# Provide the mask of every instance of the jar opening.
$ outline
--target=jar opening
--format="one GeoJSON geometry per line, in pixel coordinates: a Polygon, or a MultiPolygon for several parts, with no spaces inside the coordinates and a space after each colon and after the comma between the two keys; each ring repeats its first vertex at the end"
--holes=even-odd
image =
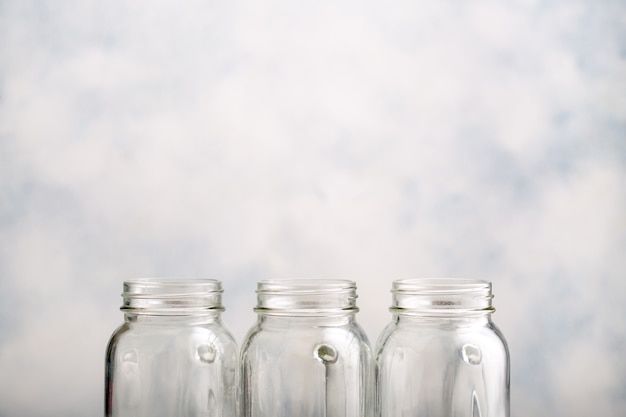
{"type": "Polygon", "coordinates": [[[392,287],[392,297],[393,303],[390,309],[393,313],[429,316],[482,315],[491,313],[495,310],[492,305],[491,301],[493,297],[490,282],[482,280],[447,278],[429,278],[425,279],[408,279],[394,281],[392,287]]]}
{"type": "Polygon", "coordinates": [[[165,278],[143,278],[124,281],[123,303],[121,310],[127,314],[142,315],[198,315],[213,311],[220,312],[224,310],[221,301],[222,287],[221,282],[211,279],[187,279],[165,278]]]}
{"type": "Polygon", "coordinates": [[[343,315],[349,313],[354,313],[358,311],[356,304],[356,285],[353,281],[334,279],[282,279],[280,280],[264,280],[258,282],[257,291],[257,305],[254,311],[260,314],[273,315],[310,316],[343,315]]]}

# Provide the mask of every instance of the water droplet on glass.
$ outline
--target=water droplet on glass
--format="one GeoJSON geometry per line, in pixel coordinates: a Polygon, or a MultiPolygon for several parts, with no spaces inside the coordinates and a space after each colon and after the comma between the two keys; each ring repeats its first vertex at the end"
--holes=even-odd
{"type": "Polygon", "coordinates": [[[216,358],[216,349],[211,345],[203,344],[197,347],[197,358],[205,363],[213,363],[216,358]]]}
{"type": "Polygon", "coordinates": [[[314,355],[318,360],[324,364],[328,364],[335,363],[338,358],[338,354],[337,350],[333,347],[329,345],[325,344],[320,344],[315,347],[314,355]]]}
{"type": "Polygon", "coordinates": [[[481,349],[477,346],[472,344],[464,344],[461,349],[461,355],[464,361],[469,364],[473,365],[477,365],[481,363],[482,357],[481,349]]]}

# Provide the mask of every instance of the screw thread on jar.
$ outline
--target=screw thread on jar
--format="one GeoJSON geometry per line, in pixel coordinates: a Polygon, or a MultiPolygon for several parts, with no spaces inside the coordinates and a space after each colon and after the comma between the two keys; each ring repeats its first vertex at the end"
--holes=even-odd
{"type": "Polygon", "coordinates": [[[434,317],[445,316],[478,316],[493,313],[495,310],[492,305],[493,296],[491,290],[491,283],[487,281],[466,279],[429,278],[431,279],[408,279],[394,281],[392,287],[392,304],[390,311],[394,314],[428,316],[434,317]]]}
{"type": "Polygon", "coordinates": [[[123,303],[121,310],[128,315],[182,316],[205,315],[213,312],[220,313],[224,310],[221,302],[222,286],[219,281],[210,279],[168,279],[146,278],[129,280],[124,282],[123,303]]]}
{"type": "Polygon", "coordinates": [[[258,282],[257,293],[257,305],[254,311],[263,315],[314,316],[328,316],[349,314],[358,312],[357,302],[356,285],[353,281],[345,280],[313,279],[289,279],[285,280],[267,280],[258,282]]]}

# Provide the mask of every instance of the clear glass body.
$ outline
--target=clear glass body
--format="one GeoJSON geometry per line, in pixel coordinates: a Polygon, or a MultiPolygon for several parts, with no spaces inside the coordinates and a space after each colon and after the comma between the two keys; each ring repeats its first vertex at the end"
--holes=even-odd
{"type": "Polygon", "coordinates": [[[142,279],[124,282],[123,299],[124,324],[114,332],[109,342],[106,354],[105,387],[105,417],[112,417],[215,417],[235,417],[237,400],[237,347],[233,338],[221,323],[220,315],[223,310],[221,303],[221,283],[214,280],[166,280],[142,279]]]}
{"type": "Polygon", "coordinates": [[[355,320],[356,306],[356,287],[353,282],[340,280],[275,280],[258,282],[257,323],[249,332],[242,347],[241,357],[242,393],[243,417],[356,417],[373,416],[374,372],[375,366],[367,337],[355,320]]]}
{"type": "Polygon", "coordinates": [[[375,350],[377,363],[377,409],[381,417],[509,417],[509,354],[506,342],[502,334],[491,320],[492,308],[491,284],[485,281],[448,279],[396,280],[392,287],[393,303],[391,310],[393,319],[380,336],[375,350]]]}

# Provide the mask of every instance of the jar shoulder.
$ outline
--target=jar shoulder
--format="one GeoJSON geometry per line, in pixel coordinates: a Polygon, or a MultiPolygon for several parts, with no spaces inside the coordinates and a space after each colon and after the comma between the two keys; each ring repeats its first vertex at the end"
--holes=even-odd
{"type": "Polygon", "coordinates": [[[251,328],[244,339],[241,350],[243,361],[247,357],[260,351],[275,350],[285,351],[302,349],[306,346],[324,343],[330,344],[338,348],[356,348],[360,350],[366,350],[370,355],[371,349],[367,335],[357,323],[353,322],[339,326],[302,326],[280,327],[264,326],[258,323],[251,328]]]}
{"type": "Polygon", "coordinates": [[[468,326],[436,325],[430,324],[425,325],[419,324],[401,324],[397,322],[392,322],[387,325],[381,334],[376,344],[375,351],[377,356],[394,349],[410,347],[411,350],[432,349],[437,346],[447,346],[470,343],[492,347],[496,350],[502,350],[508,357],[508,347],[505,339],[499,328],[493,322],[489,321],[482,325],[468,326]]]}
{"type": "Polygon", "coordinates": [[[119,350],[157,348],[161,346],[175,346],[198,342],[210,341],[212,346],[223,352],[237,352],[237,345],[235,339],[228,329],[219,322],[215,322],[186,326],[169,326],[147,325],[125,322],[112,333],[107,346],[107,357],[112,357],[119,350]]]}

